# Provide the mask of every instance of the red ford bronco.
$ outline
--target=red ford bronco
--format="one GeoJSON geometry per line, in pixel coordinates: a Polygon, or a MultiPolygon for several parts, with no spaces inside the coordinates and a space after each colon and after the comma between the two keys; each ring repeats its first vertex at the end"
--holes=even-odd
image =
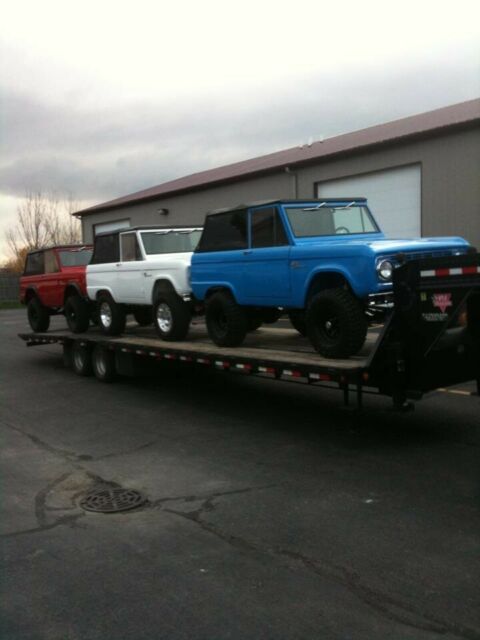
{"type": "Polygon", "coordinates": [[[67,245],[32,251],[27,254],[24,272],[20,280],[20,301],[27,306],[27,312],[29,323],[34,332],[43,332],[48,330],[51,315],[64,314],[70,330],[76,334],[87,330],[91,314],[90,304],[87,297],[85,276],[86,266],[89,262],[92,254],[92,247],[85,245],[67,245]]]}

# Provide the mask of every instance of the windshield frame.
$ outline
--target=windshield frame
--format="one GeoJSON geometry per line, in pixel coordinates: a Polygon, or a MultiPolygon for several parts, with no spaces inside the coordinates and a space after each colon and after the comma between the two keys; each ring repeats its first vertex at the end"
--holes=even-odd
{"type": "Polygon", "coordinates": [[[147,259],[149,256],[188,253],[192,253],[196,249],[191,249],[187,251],[183,250],[163,252],[147,252],[144,241],[144,235],[158,235],[165,236],[173,233],[186,235],[195,232],[199,233],[197,244],[197,246],[204,228],[193,226],[192,227],[165,229],[143,229],[138,232],[139,239],[143,253],[147,259]]]}
{"type": "Polygon", "coordinates": [[[304,239],[320,237],[325,238],[333,238],[370,235],[375,234],[381,234],[382,232],[370,210],[366,203],[354,201],[350,202],[341,202],[335,203],[326,201],[319,203],[312,203],[304,202],[300,204],[287,204],[283,205],[284,214],[292,235],[296,239],[304,239]],[[330,209],[335,209],[344,210],[355,207],[362,210],[373,228],[371,231],[364,231],[344,233],[332,233],[305,235],[295,233],[295,229],[294,224],[289,214],[289,210],[317,211],[320,212],[323,207],[330,209]]]}

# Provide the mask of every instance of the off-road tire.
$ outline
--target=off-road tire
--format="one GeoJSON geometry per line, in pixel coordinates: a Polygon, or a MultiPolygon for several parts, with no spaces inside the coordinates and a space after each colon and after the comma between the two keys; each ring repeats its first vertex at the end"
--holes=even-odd
{"type": "Polygon", "coordinates": [[[191,306],[173,292],[159,294],[154,304],[153,313],[153,318],[155,329],[160,338],[166,341],[177,341],[184,340],[188,333],[192,316],[191,306]]]}
{"type": "Polygon", "coordinates": [[[34,332],[45,332],[48,330],[50,323],[50,315],[48,310],[41,302],[39,298],[35,296],[30,299],[27,305],[27,315],[30,326],[34,332]]]}
{"type": "Polygon", "coordinates": [[[97,299],[97,316],[99,320],[99,326],[104,334],[113,336],[118,335],[124,332],[126,323],[126,316],[125,309],[114,301],[110,295],[106,294],[100,294],[97,299]],[[107,316],[109,316],[109,320],[108,322],[107,316]]]}
{"type": "Polygon", "coordinates": [[[239,346],[244,340],[249,328],[248,321],[248,315],[245,309],[238,305],[228,293],[222,292],[217,292],[211,296],[206,305],[206,323],[209,336],[213,342],[219,346],[226,347],[232,347],[239,346]]]}
{"type": "Polygon", "coordinates": [[[82,333],[88,330],[90,319],[90,315],[88,303],[78,295],[72,295],[67,298],[64,307],[64,312],[68,327],[74,333],[82,333]]]}
{"type": "Polygon", "coordinates": [[[146,306],[141,308],[136,309],[133,313],[134,318],[137,324],[142,327],[151,325],[153,321],[153,317],[151,307],[146,306]]]}
{"type": "Polygon", "coordinates": [[[338,288],[325,290],[313,296],[308,306],[306,317],[307,334],[313,346],[321,355],[331,358],[347,358],[357,353],[364,344],[367,331],[367,320],[364,312],[358,300],[347,290],[338,288]]]}
{"type": "Polygon", "coordinates": [[[90,347],[84,344],[82,345],[80,340],[75,340],[72,345],[71,352],[71,365],[73,370],[77,375],[84,376],[89,376],[93,373],[90,347]]]}
{"type": "Polygon", "coordinates": [[[307,335],[307,331],[305,313],[303,310],[293,310],[288,312],[288,315],[290,322],[292,325],[300,335],[305,336],[307,335]]]}
{"type": "Polygon", "coordinates": [[[117,376],[115,361],[115,355],[113,351],[106,348],[102,345],[98,344],[94,348],[91,356],[91,360],[93,373],[98,380],[108,383],[113,382],[117,376]]]}

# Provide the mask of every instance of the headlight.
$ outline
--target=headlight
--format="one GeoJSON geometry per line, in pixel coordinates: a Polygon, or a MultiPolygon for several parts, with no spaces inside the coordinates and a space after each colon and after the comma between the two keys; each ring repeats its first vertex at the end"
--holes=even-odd
{"type": "Polygon", "coordinates": [[[377,265],[376,269],[379,276],[382,280],[387,281],[391,281],[393,273],[394,268],[392,263],[388,260],[381,260],[377,265]]]}

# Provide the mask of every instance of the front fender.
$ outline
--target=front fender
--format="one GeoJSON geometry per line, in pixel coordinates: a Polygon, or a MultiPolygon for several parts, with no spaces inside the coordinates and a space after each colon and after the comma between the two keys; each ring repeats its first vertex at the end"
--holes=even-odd
{"type": "MultiPolygon", "coordinates": [[[[315,279],[319,277],[328,280],[329,275],[333,276],[333,279],[338,278],[344,281],[357,297],[362,297],[361,287],[360,289],[356,284],[352,277],[351,273],[341,265],[335,264],[315,268],[311,271],[305,283],[304,289],[303,289],[301,302],[298,306],[304,308],[307,303],[307,300],[309,292],[315,279]]],[[[326,288],[328,288],[339,285],[330,285],[326,284],[326,288]]]]}

